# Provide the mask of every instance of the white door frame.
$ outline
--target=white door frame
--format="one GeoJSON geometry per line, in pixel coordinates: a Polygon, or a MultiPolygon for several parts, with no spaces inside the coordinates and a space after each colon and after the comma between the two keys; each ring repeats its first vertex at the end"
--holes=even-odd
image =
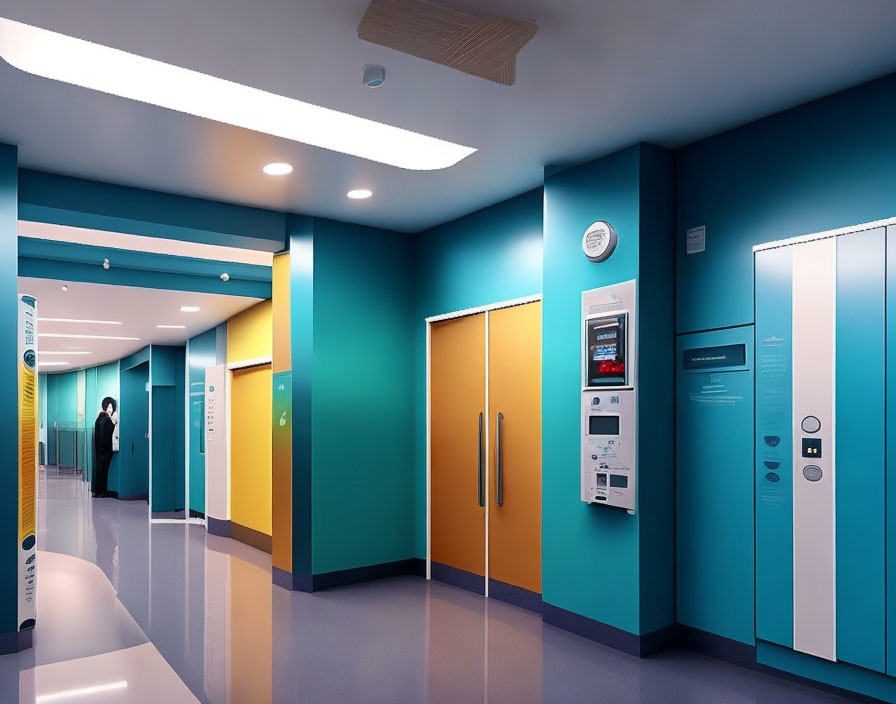
{"type": "MultiPolygon", "coordinates": [[[[489,458],[489,435],[488,431],[489,401],[488,355],[489,351],[489,312],[541,301],[542,293],[529,296],[497,302],[478,307],[465,309],[425,318],[426,330],[426,578],[431,580],[431,566],[432,562],[431,551],[431,328],[434,323],[485,313],[485,405],[484,414],[486,425],[484,456],[489,458]]],[[[484,591],[487,598],[489,590],[489,537],[488,533],[489,523],[489,480],[485,481],[485,541],[485,568],[484,591]]]]}

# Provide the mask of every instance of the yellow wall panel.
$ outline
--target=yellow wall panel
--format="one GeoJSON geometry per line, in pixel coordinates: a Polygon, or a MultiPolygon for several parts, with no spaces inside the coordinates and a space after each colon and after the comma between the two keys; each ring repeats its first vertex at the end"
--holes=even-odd
{"type": "Polygon", "coordinates": [[[234,316],[227,321],[227,363],[272,356],[273,343],[272,300],[266,300],[234,316]]]}
{"type": "Polygon", "coordinates": [[[231,521],[269,536],[272,532],[272,372],[270,365],[233,371],[231,390],[231,521]]]}
{"type": "Polygon", "coordinates": [[[273,372],[277,373],[291,370],[290,317],[290,253],[282,253],[274,256],[272,290],[273,346],[273,372]]]}

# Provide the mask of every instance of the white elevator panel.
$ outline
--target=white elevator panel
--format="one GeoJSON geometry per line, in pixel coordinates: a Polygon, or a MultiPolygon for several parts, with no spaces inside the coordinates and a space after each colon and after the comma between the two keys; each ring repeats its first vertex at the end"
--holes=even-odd
{"type": "Polygon", "coordinates": [[[834,413],[836,264],[836,238],[831,237],[793,246],[793,526],[794,650],[836,661],[836,571],[834,413]]]}
{"type": "Polygon", "coordinates": [[[229,419],[229,390],[230,372],[224,364],[206,369],[205,383],[206,485],[206,517],[221,520],[230,520],[230,458],[228,433],[229,419]]]}

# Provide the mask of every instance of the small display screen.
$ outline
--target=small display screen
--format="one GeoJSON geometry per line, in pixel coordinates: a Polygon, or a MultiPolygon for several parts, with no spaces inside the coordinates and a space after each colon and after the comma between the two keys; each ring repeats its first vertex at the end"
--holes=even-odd
{"type": "Polygon", "coordinates": [[[802,456],[810,458],[818,458],[822,457],[822,442],[821,438],[802,438],[802,456]]]}
{"type": "Polygon", "coordinates": [[[626,329],[626,315],[617,315],[608,317],[587,320],[587,374],[589,387],[600,386],[624,385],[626,381],[625,337],[626,329]]]}
{"type": "Polygon", "coordinates": [[[624,475],[610,475],[610,486],[617,488],[628,488],[628,477],[624,475]]]}
{"type": "Polygon", "coordinates": [[[589,418],[589,435],[619,435],[620,417],[617,415],[591,415],[589,418]]]}

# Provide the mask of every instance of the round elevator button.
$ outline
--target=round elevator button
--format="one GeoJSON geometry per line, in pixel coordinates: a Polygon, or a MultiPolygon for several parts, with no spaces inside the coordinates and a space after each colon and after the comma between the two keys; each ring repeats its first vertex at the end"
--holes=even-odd
{"type": "Polygon", "coordinates": [[[804,418],[801,423],[802,430],[807,433],[815,433],[819,431],[821,427],[821,421],[816,417],[811,415],[804,418]]]}
{"type": "Polygon", "coordinates": [[[816,465],[808,465],[803,468],[803,472],[804,478],[811,482],[816,482],[821,479],[823,474],[821,468],[816,465]]]}

